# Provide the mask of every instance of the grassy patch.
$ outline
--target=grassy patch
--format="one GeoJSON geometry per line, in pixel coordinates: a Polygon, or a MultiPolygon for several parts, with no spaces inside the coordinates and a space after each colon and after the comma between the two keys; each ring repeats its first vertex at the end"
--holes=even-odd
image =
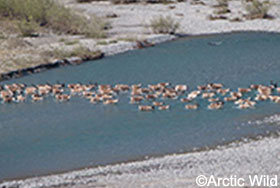
{"type": "Polygon", "coordinates": [[[19,30],[23,37],[34,37],[38,35],[37,32],[39,30],[39,26],[35,21],[31,20],[32,21],[23,20],[18,22],[17,21],[17,25],[19,30]]]}
{"type": "Polygon", "coordinates": [[[162,15],[151,20],[150,25],[150,26],[154,33],[172,34],[174,34],[179,27],[179,23],[177,22],[170,16],[163,17],[162,15]]]}
{"type": "Polygon", "coordinates": [[[218,7],[214,12],[216,14],[223,14],[230,13],[230,9],[229,11],[228,7],[224,7],[226,6],[222,7],[218,7]]]}
{"type": "Polygon", "coordinates": [[[26,56],[16,57],[12,57],[1,62],[0,73],[8,72],[14,70],[30,67],[35,66],[39,64],[47,63],[45,62],[47,61],[43,58],[34,57],[31,55],[24,55],[26,56]]]}
{"type": "Polygon", "coordinates": [[[267,1],[253,0],[252,1],[245,3],[244,2],[245,9],[247,12],[247,18],[251,19],[266,18],[273,18],[267,14],[272,5],[270,1],[266,0],[267,1]]]}
{"type": "Polygon", "coordinates": [[[10,51],[16,49],[24,49],[28,48],[28,45],[22,38],[18,37],[7,37],[1,41],[0,51],[0,56],[3,55],[1,52],[8,51],[6,50],[10,51]]]}
{"type": "Polygon", "coordinates": [[[1,40],[6,39],[5,33],[1,31],[0,32],[0,38],[1,40]]]}
{"type": "Polygon", "coordinates": [[[54,50],[43,52],[43,56],[51,57],[59,59],[63,59],[71,57],[81,57],[83,59],[91,58],[96,56],[96,55],[100,53],[99,51],[92,51],[87,48],[83,46],[79,45],[80,46],[75,47],[72,49],[71,50],[67,50],[59,48],[55,48],[54,50]]]}
{"type": "Polygon", "coordinates": [[[77,40],[72,40],[70,41],[64,41],[64,44],[69,46],[70,45],[74,45],[79,43],[79,41],[77,40]]]}
{"type": "Polygon", "coordinates": [[[229,0],[216,0],[217,2],[216,6],[215,4],[214,7],[228,7],[229,0]]]}
{"type": "Polygon", "coordinates": [[[134,37],[119,37],[118,40],[123,41],[129,42],[133,42],[138,41],[138,38],[134,37]]]}
{"type": "Polygon", "coordinates": [[[46,27],[58,32],[69,34],[81,34],[86,35],[92,37],[103,37],[104,35],[103,29],[105,24],[103,21],[95,17],[88,19],[83,16],[76,13],[72,10],[67,8],[53,0],[0,0],[0,17],[5,18],[12,20],[16,20],[20,22],[18,27],[20,31],[25,37],[37,31],[38,30],[38,26],[42,27],[46,27]]]}
{"type": "Polygon", "coordinates": [[[229,0],[216,0],[216,1],[218,3],[213,6],[217,9],[213,12],[216,14],[224,14],[229,13],[231,12],[229,8],[229,0]]]}

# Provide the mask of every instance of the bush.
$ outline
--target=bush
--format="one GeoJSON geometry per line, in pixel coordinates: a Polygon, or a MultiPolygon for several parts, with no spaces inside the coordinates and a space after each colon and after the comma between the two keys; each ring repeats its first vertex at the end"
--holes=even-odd
{"type": "Polygon", "coordinates": [[[229,0],[216,0],[217,2],[216,8],[217,7],[228,7],[228,4],[229,0]]]}
{"type": "Polygon", "coordinates": [[[214,12],[216,14],[223,14],[230,13],[231,12],[229,8],[228,10],[228,7],[223,6],[221,7],[217,7],[216,11],[215,9],[214,12]]]}
{"type": "Polygon", "coordinates": [[[88,19],[84,26],[82,26],[86,28],[83,28],[83,32],[86,36],[94,38],[104,38],[106,37],[106,33],[103,31],[106,29],[111,28],[111,26],[108,22],[104,22],[101,18],[95,17],[90,17],[92,18],[88,19]]]}
{"type": "Polygon", "coordinates": [[[53,0],[0,0],[0,16],[15,20],[25,20],[23,25],[27,25],[31,23],[36,23],[40,26],[44,26],[59,32],[70,34],[84,34],[93,37],[97,37],[104,36],[103,29],[104,25],[102,21],[96,18],[87,19],[83,16],[78,14],[58,3],[53,0]]]}
{"type": "Polygon", "coordinates": [[[265,18],[269,18],[268,12],[271,7],[271,3],[269,1],[265,1],[261,2],[260,0],[252,0],[252,1],[245,3],[245,8],[248,14],[247,17],[250,19],[265,18]]]}
{"type": "Polygon", "coordinates": [[[161,16],[156,18],[155,18],[151,20],[150,25],[150,26],[155,34],[156,33],[173,34],[174,34],[179,27],[179,23],[174,20],[171,16],[167,16],[165,17],[161,16]]]}
{"type": "Polygon", "coordinates": [[[38,36],[37,32],[38,28],[39,27],[37,23],[32,20],[28,21],[26,20],[22,20],[17,23],[18,28],[21,33],[23,37],[33,37],[38,36]]]}
{"type": "Polygon", "coordinates": [[[55,5],[58,6],[58,4],[56,4],[51,0],[23,0],[25,1],[19,0],[0,0],[0,15],[12,18],[29,20],[31,18],[38,23],[42,24],[43,25],[47,23],[47,16],[48,10],[54,7],[55,5]]]}

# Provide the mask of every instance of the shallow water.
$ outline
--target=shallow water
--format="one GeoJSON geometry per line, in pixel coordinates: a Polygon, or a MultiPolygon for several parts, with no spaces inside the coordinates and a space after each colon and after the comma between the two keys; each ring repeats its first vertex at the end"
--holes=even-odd
{"type": "MultiPolygon", "coordinates": [[[[202,108],[196,111],[187,111],[179,101],[166,101],[172,105],[170,110],[147,113],[139,112],[136,106],[128,104],[128,96],[124,94],[120,98],[120,104],[115,106],[93,105],[84,99],[77,97],[72,98],[68,103],[56,103],[53,98],[48,98],[42,102],[35,103],[29,102],[18,104],[0,104],[0,180],[59,172],[88,166],[103,165],[123,161],[136,160],[145,156],[150,156],[187,151],[208,146],[211,147],[246,137],[255,137],[279,130],[278,126],[272,126],[265,123],[255,124],[249,124],[245,122],[272,115],[280,111],[280,105],[265,102],[257,105],[257,109],[239,110],[226,103],[224,110],[212,111],[206,109],[207,103],[200,101],[202,108]]],[[[166,43],[154,47],[109,57],[96,61],[89,62],[79,66],[72,66],[56,69],[10,81],[31,84],[50,82],[54,83],[58,80],[65,83],[78,82],[86,83],[90,81],[102,84],[113,84],[120,83],[133,84],[137,83],[150,84],[167,81],[176,84],[188,84],[192,89],[197,85],[212,82],[220,82],[229,88],[245,87],[252,83],[259,84],[269,84],[270,80],[279,81],[280,68],[280,35],[264,33],[238,33],[213,36],[189,38],[166,43]],[[207,44],[211,42],[223,42],[219,45],[215,46],[207,44]]]]}

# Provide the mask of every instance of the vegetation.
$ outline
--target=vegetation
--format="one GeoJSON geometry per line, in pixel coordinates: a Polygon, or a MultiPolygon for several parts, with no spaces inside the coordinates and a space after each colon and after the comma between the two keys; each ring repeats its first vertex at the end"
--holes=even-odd
{"type": "MultiPolygon", "coordinates": [[[[109,0],[112,2],[110,3],[117,4],[125,4],[136,3],[141,2],[151,4],[161,3],[166,4],[172,3],[172,1],[170,0],[140,0],[142,1],[138,0],[109,0]]],[[[183,0],[177,0],[179,2],[183,0]]]]}
{"type": "Polygon", "coordinates": [[[210,15],[209,14],[208,19],[212,21],[219,20],[226,20],[229,18],[227,16],[221,15],[210,15]]]}
{"type": "Polygon", "coordinates": [[[213,12],[216,14],[225,14],[230,12],[229,7],[229,0],[216,0],[217,2],[217,3],[214,7],[217,9],[213,12]]]}
{"type": "MultiPolygon", "coordinates": [[[[152,3],[150,4],[161,3],[166,4],[173,3],[173,1],[171,0],[109,0],[111,3],[116,4],[128,4],[141,2],[146,3],[152,3]]],[[[95,1],[107,1],[105,0],[75,0],[79,3],[89,3],[95,1]]],[[[176,0],[179,2],[185,1],[183,0],[176,0]]]]}
{"type": "Polygon", "coordinates": [[[231,0],[216,0],[216,3],[213,7],[216,9],[213,11],[213,15],[209,15],[208,18],[210,20],[221,20],[221,19],[223,20],[228,18],[225,14],[229,13],[232,11],[229,8],[229,1],[231,0]]]}
{"type": "Polygon", "coordinates": [[[199,0],[193,0],[189,3],[192,5],[206,5],[203,1],[199,0]]]}
{"type": "Polygon", "coordinates": [[[39,25],[35,22],[33,20],[29,21],[24,20],[17,22],[17,24],[18,28],[21,33],[23,37],[31,37],[39,35],[36,32],[38,31],[39,25]]]}
{"type": "Polygon", "coordinates": [[[217,7],[228,7],[228,4],[229,0],[216,0],[217,2],[216,8],[217,7]]]}
{"type": "Polygon", "coordinates": [[[6,39],[6,37],[4,33],[0,31],[0,39],[6,39]]]}
{"type": "Polygon", "coordinates": [[[272,17],[268,15],[268,12],[271,7],[271,5],[270,1],[266,0],[267,1],[254,0],[252,0],[248,2],[245,2],[245,8],[248,14],[247,16],[249,19],[266,18],[270,18],[272,17]]]}
{"type": "Polygon", "coordinates": [[[78,44],[79,42],[79,40],[73,40],[67,41],[69,40],[65,41],[64,40],[64,44],[68,46],[78,44]]]}
{"type": "MultiPolygon", "coordinates": [[[[134,42],[139,40],[139,38],[130,36],[126,36],[128,37],[119,37],[118,40],[123,41],[130,42],[134,42]]],[[[140,40],[142,40],[141,38],[140,40]]]]}
{"type": "Polygon", "coordinates": [[[156,18],[155,18],[151,20],[150,25],[154,33],[172,34],[174,34],[179,27],[179,23],[174,20],[171,16],[167,16],[165,17],[161,16],[156,18]]]}
{"type": "Polygon", "coordinates": [[[86,59],[95,57],[95,56],[101,52],[97,51],[92,51],[89,49],[81,45],[79,45],[69,50],[58,48],[57,48],[53,50],[44,52],[45,53],[41,55],[43,56],[52,57],[59,59],[63,59],[71,57],[81,57],[82,59],[86,59]]]}
{"type": "Polygon", "coordinates": [[[69,34],[83,34],[92,37],[103,37],[104,35],[103,29],[106,24],[99,19],[94,17],[95,18],[88,19],[82,16],[67,8],[53,0],[0,0],[0,18],[7,18],[14,21],[16,20],[18,23],[18,28],[23,36],[31,36],[41,27],[45,27],[53,30],[57,32],[69,34]]]}
{"type": "Polygon", "coordinates": [[[110,3],[117,4],[126,4],[135,3],[139,1],[137,0],[109,0],[112,2],[110,3]]]}
{"type": "Polygon", "coordinates": [[[89,3],[95,1],[93,0],[77,0],[78,3],[89,3]]]}

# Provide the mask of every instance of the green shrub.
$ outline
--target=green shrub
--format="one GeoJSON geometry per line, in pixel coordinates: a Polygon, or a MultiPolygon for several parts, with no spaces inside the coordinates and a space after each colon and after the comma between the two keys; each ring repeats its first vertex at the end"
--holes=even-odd
{"type": "Polygon", "coordinates": [[[228,9],[228,7],[223,6],[221,7],[217,7],[216,11],[215,9],[214,12],[216,14],[224,14],[232,12],[228,9]]]}
{"type": "Polygon", "coordinates": [[[59,5],[55,3],[51,0],[0,0],[0,15],[12,18],[29,20],[29,18],[31,18],[38,23],[42,24],[42,25],[47,23],[47,12],[56,5],[57,6],[59,5]]]}
{"type": "Polygon", "coordinates": [[[216,0],[217,2],[216,7],[228,7],[228,4],[229,0],[216,0]]]}
{"type": "Polygon", "coordinates": [[[22,20],[17,23],[18,28],[21,33],[22,36],[25,37],[33,37],[38,35],[37,32],[38,31],[38,27],[39,27],[37,23],[32,20],[28,21],[26,20],[22,20]]]}
{"type": "Polygon", "coordinates": [[[53,0],[0,0],[0,16],[15,20],[25,20],[24,25],[35,22],[38,24],[36,25],[44,26],[54,30],[54,31],[71,34],[84,34],[91,37],[97,37],[104,36],[103,29],[105,24],[99,19],[95,18],[88,19],[83,16],[76,13],[72,10],[67,8],[53,0]]]}
{"type": "Polygon", "coordinates": [[[174,34],[179,27],[179,23],[177,22],[170,16],[162,17],[164,16],[159,16],[159,17],[152,19],[150,23],[150,27],[151,27],[154,33],[172,34],[174,34]]]}
{"type": "Polygon", "coordinates": [[[106,36],[106,32],[105,34],[104,30],[110,28],[111,26],[108,22],[104,22],[101,18],[95,17],[90,17],[92,18],[88,19],[84,26],[83,31],[84,34],[89,37],[96,38],[105,38],[106,36]]]}
{"type": "Polygon", "coordinates": [[[252,0],[252,1],[245,3],[245,8],[247,12],[247,17],[250,19],[265,18],[269,18],[268,12],[271,7],[271,3],[268,1],[252,0]]]}

